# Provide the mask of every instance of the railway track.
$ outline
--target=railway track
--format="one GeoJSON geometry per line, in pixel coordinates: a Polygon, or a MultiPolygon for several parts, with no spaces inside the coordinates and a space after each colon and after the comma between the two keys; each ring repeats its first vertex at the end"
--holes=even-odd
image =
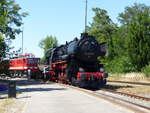
{"type": "Polygon", "coordinates": [[[108,80],[108,82],[117,83],[123,83],[127,84],[140,85],[150,86],[150,83],[138,82],[132,82],[124,81],[120,81],[108,80]]]}
{"type": "MultiPolygon", "coordinates": [[[[136,113],[138,112],[145,113],[144,111],[141,111],[140,110],[138,111],[139,108],[145,109],[149,111],[146,111],[146,113],[150,113],[150,106],[149,105],[150,105],[150,98],[145,98],[145,97],[137,96],[137,95],[132,95],[132,94],[122,93],[122,92],[117,92],[112,90],[108,90],[108,89],[101,89],[101,91],[104,91],[104,92],[101,92],[101,93],[97,92],[98,94],[101,94],[105,96],[109,96],[111,98],[115,99],[115,100],[118,100],[122,102],[124,102],[128,104],[131,105],[130,107],[126,107],[132,110],[135,111],[135,109],[131,107],[133,105],[133,106],[139,107],[136,109],[137,110],[136,113]],[[122,95],[127,97],[131,97],[132,98],[138,99],[139,101],[142,100],[143,101],[143,100],[149,103],[149,105],[146,106],[133,101],[131,101],[127,99],[123,99],[123,98],[118,97],[118,95],[115,96],[110,94],[106,94],[106,93],[119,94],[119,95],[122,95]]],[[[122,105],[121,105],[122,106],[122,105]]],[[[123,106],[124,106],[124,105],[123,106]]]]}
{"type": "Polygon", "coordinates": [[[90,90],[76,87],[68,85],[60,84],[77,90],[78,90],[93,96],[98,98],[103,99],[110,102],[126,108],[136,113],[150,113],[150,98],[143,97],[135,95],[125,93],[113,91],[114,90],[110,90],[102,88],[102,89],[95,91],[90,90]],[[132,102],[128,100],[126,100],[122,98],[118,98],[118,95],[121,95],[127,97],[134,98],[140,101],[143,101],[149,103],[149,106],[142,105],[134,102],[132,102]],[[110,95],[113,94],[117,94],[114,96],[115,95],[110,95]],[[108,94],[108,93],[112,93],[110,94],[108,94]]]}
{"type": "Polygon", "coordinates": [[[114,91],[115,90],[105,89],[104,88],[100,89],[100,90],[109,92],[122,95],[127,96],[129,97],[138,99],[143,100],[149,102],[150,102],[150,98],[145,97],[131,94],[122,92],[114,91]]]}

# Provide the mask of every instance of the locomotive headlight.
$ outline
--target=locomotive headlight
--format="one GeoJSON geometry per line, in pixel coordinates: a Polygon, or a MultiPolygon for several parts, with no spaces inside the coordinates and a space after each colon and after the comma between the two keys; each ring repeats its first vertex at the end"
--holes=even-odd
{"type": "Polygon", "coordinates": [[[104,68],[100,68],[100,72],[104,72],[104,68]]]}
{"type": "Polygon", "coordinates": [[[79,70],[80,72],[84,72],[84,69],[80,67],[79,70]]]}

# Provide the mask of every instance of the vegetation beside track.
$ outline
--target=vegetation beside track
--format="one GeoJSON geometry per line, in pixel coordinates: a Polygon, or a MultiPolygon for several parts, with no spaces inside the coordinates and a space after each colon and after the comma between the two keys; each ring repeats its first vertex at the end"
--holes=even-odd
{"type": "Polygon", "coordinates": [[[150,77],[146,77],[143,73],[127,73],[125,74],[110,74],[110,77],[109,75],[108,80],[117,81],[121,81],[134,82],[143,82],[150,83],[150,77]]]}
{"type": "Polygon", "coordinates": [[[108,56],[102,58],[101,56],[100,60],[103,65],[104,63],[104,66],[107,72],[112,73],[120,73],[139,72],[143,72],[146,77],[150,77],[150,50],[149,52],[150,46],[150,37],[149,33],[150,27],[150,7],[145,4],[140,4],[136,3],[131,6],[129,6],[125,7],[124,12],[120,13],[118,16],[118,23],[120,23],[120,27],[118,24],[113,22],[106,10],[99,8],[93,8],[93,11],[95,15],[89,27],[89,33],[94,36],[95,36],[98,41],[101,42],[107,42],[109,46],[108,47],[108,56]]]}
{"type": "Polygon", "coordinates": [[[127,93],[136,95],[141,96],[149,97],[150,99],[150,86],[145,86],[135,85],[120,83],[109,83],[104,87],[107,89],[115,90],[115,91],[127,93]]]}
{"type": "MultiPolygon", "coordinates": [[[[121,92],[123,92],[136,95],[143,96],[149,95],[150,98],[150,86],[142,85],[131,84],[123,83],[108,82],[107,85],[105,88],[110,89],[121,92]]],[[[112,75],[108,77],[108,81],[110,80],[111,81],[118,81],[129,82],[146,83],[150,83],[150,78],[146,77],[145,76],[143,73],[128,73],[126,74],[112,74],[112,75]]]]}

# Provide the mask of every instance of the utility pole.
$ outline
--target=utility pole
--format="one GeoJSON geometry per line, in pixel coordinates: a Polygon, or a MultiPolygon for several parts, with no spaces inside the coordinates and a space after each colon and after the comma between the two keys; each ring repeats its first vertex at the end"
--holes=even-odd
{"type": "Polygon", "coordinates": [[[23,46],[24,42],[23,44],[24,38],[24,26],[23,24],[22,31],[22,53],[23,55],[24,45],[23,46]]]}
{"type": "Polygon", "coordinates": [[[87,8],[88,2],[88,0],[86,0],[85,9],[85,33],[87,33],[87,10],[88,6],[87,8]]]}

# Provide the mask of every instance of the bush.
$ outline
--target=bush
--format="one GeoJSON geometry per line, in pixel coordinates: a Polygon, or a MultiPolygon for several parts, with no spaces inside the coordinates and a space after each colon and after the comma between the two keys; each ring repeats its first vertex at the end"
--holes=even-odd
{"type": "Polygon", "coordinates": [[[128,57],[124,56],[122,56],[114,58],[112,61],[106,63],[105,66],[106,71],[112,73],[125,73],[132,72],[136,71],[136,70],[135,66],[133,66],[128,57]]]}
{"type": "Polygon", "coordinates": [[[145,77],[150,77],[150,61],[148,66],[147,64],[145,67],[143,67],[141,71],[147,76],[145,77]]]}

